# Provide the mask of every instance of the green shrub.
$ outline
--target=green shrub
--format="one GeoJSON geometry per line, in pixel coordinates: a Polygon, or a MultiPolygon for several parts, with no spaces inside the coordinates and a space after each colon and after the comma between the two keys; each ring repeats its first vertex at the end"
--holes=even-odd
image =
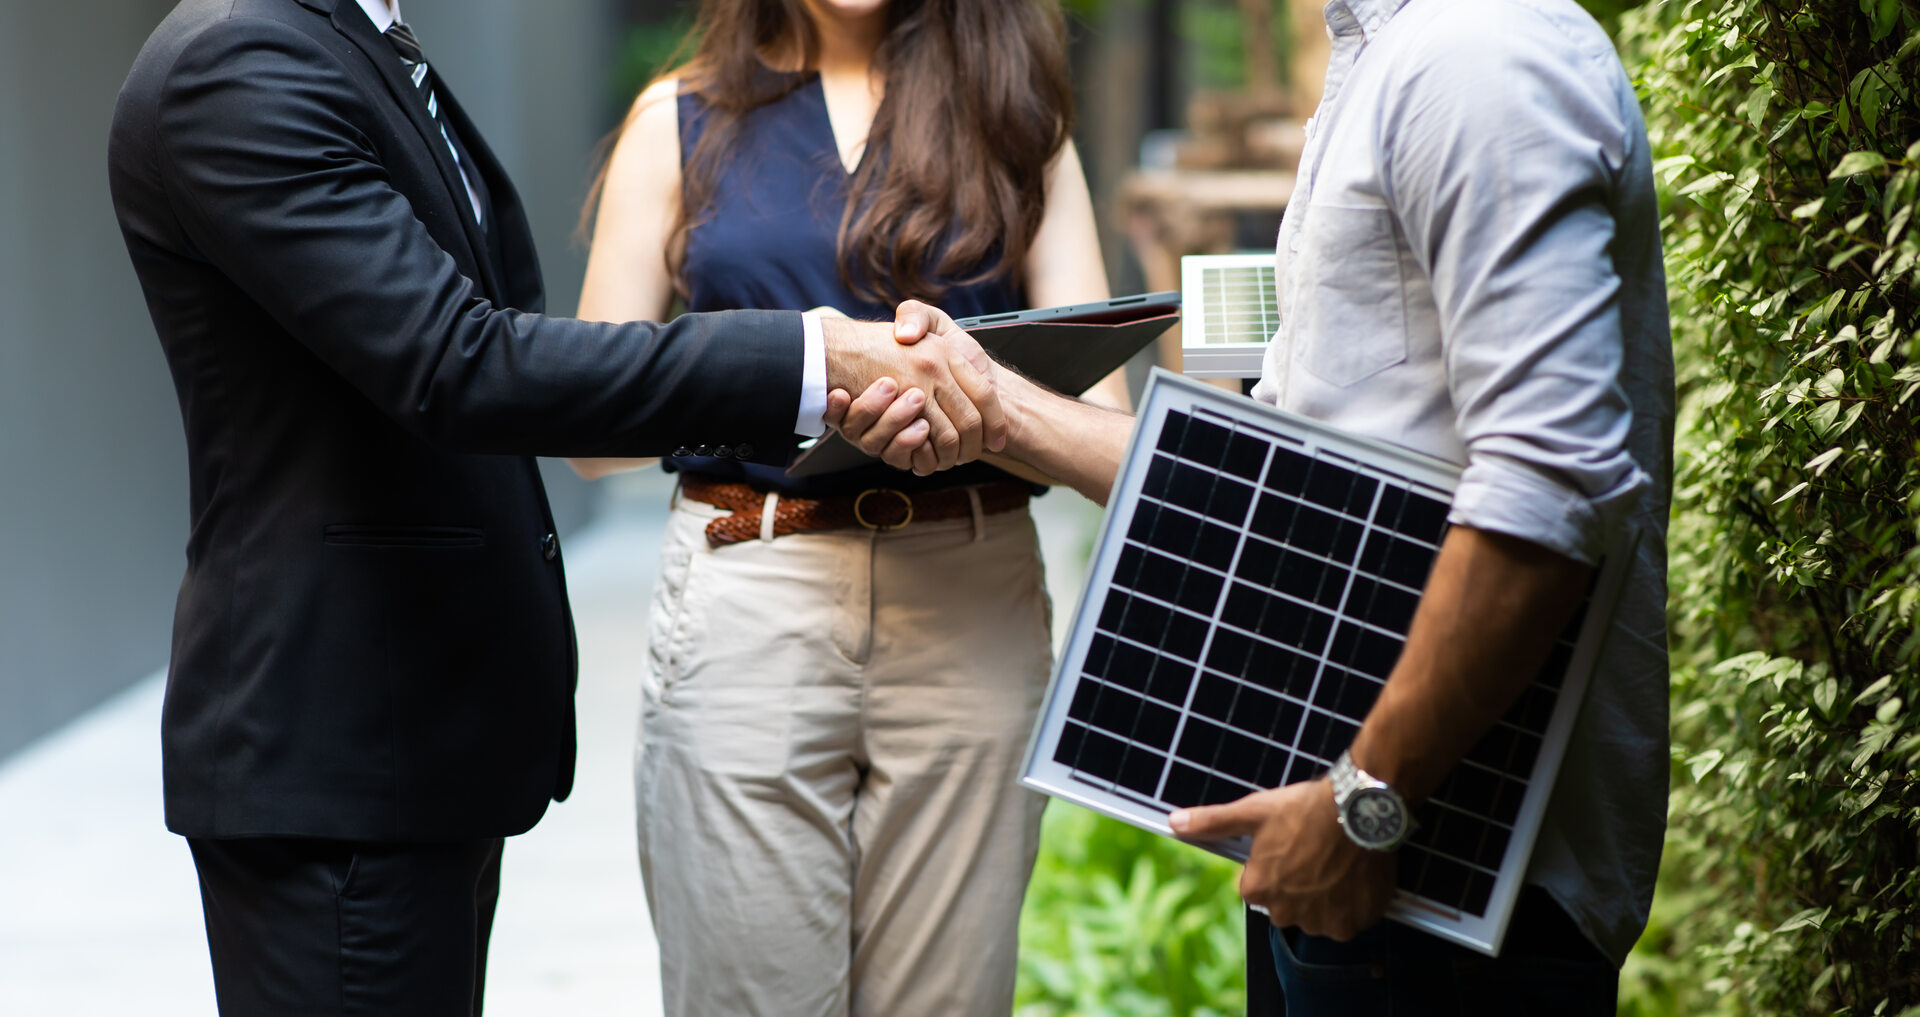
{"type": "Polygon", "coordinates": [[[1920,4],[1912,0],[1699,0],[1655,5],[1622,14],[1619,35],[1627,65],[1637,76],[1670,209],[1664,229],[1680,393],[1672,551],[1674,785],[1666,863],[1654,921],[1626,973],[1622,1011],[1635,1013],[1920,1014],[1920,677],[1920,554],[1915,281],[1920,240],[1910,228],[1920,184],[1920,111],[1913,76],[1920,50],[1920,4]]]}
{"type": "Polygon", "coordinates": [[[1044,821],[1041,851],[1021,919],[1016,1017],[1221,1017],[1245,1011],[1245,962],[1242,912],[1237,892],[1238,864],[1063,802],[1050,804],[1044,821]]]}

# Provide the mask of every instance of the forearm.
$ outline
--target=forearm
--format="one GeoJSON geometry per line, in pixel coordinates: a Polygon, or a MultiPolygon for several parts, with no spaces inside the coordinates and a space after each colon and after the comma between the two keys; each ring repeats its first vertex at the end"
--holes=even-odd
{"type": "Polygon", "coordinates": [[[1102,506],[1106,504],[1126,450],[1134,419],[1129,414],[1058,395],[1004,368],[998,372],[998,388],[1008,412],[1010,431],[1005,456],[1022,463],[1054,482],[1066,485],[1102,506]]]}
{"type": "Polygon", "coordinates": [[[1443,543],[1399,660],[1352,746],[1355,763],[1414,800],[1426,797],[1532,681],[1578,604],[1592,568],[1519,538],[1455,525],[1443,543]]]}

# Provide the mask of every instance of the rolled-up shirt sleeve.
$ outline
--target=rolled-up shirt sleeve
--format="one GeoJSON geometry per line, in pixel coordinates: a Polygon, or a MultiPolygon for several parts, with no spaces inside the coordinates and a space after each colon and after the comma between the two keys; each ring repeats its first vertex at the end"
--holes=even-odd
{"type": "Polygon", "coordinates": [[[1632,410],[1619,382],[1623,351],[1619,277],[1612,260],[1614,183],[1632,144],[1618,102],[1559,56],[1496,32],[1480,34],[1470,46],[1437,39],[1395,70],[1406,76],[1383,112],[1381,142],[1390,207],[1431,284],[1439,313],[1447,384],[1467,458],[1450,521],[1529,540],[1574,559],[1593,563],[1650,482],[1626,448],[1632,410]]]}

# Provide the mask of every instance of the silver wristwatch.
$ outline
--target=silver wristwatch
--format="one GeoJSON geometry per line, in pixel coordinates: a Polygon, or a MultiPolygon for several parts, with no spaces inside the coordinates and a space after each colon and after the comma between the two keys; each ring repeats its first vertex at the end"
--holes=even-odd
{"type": "Polygon", "coordinates": [[[1348,837],[1362,848],[1377,851],[1393,851],[1405,842],[1415,827],[1410,810],[1401,796],[1389,785],[1358,768],[1346,750],[1333,763],[1328,775],[1332,785],[1338,821],[1348,837]]]}

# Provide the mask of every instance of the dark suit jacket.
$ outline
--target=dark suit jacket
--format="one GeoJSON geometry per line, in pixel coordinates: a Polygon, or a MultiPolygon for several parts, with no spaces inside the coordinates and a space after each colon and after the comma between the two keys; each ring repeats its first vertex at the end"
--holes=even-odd
{"type": "Polygon", "coordinates": [[[767,311],[685,316],[671,324],[602,325],[541,316],[541,283],[528,228],[511,185],[443,80],[436,94],[492,195],[486,230],[476,223],[451,157],[396,55],[353,0],[183,0],[143,48],[118,99],[109,149],[114,206],[177,387],[190,455],[191,524],[162,729],[168,826],[188,836],[311,836],[380,840],[448,840],[524,832],[572,783],[574,650],[563,574],[536,465],[527,455],[661,455],[684,443],[785,452],[798,408],[802,354],[800,316],[767,311]]]}

